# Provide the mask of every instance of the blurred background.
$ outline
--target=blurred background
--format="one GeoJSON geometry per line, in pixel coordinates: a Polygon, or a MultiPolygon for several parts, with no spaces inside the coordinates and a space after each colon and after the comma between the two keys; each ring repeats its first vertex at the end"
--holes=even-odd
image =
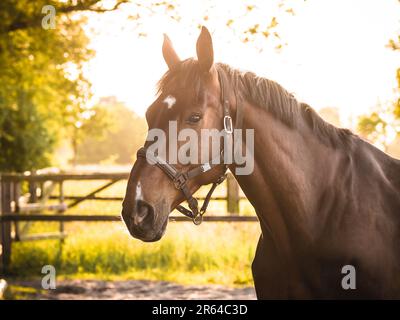
{"type": "MultiPolygon", "coordinates": [[[[215,60],[277,81],[301,100],[311,105],[326,120],[337,126],[346,126],[394,157],[400,158],[400,2],[396,0],[269,0],[216,1],[57,0],[2,0],[0,4],[0,173],[5,174],[65,175],[62,181],[44,180],[36,183],[20,179],[7,186],[2,179],[2,213],[28,213],[53,214],[52,205],[66,205],[67,209],[55,206],[55,211],[67,215],[118,215],[127,181],[111,175],[128,173],[135,159],[136,150],[143,144],[147,130],[144,113],[155,97],[155,85],[167,69],[161,51],[163,32],[168,34],[181,58],[195,57],[195,43],[201,26],[206,25],[213,35],[215,60]],[[66,173],[78,176],[106,173],[93,179],[64,179],[66,173]],[[4,204],[5,190],[12,187],[10,202],[4,204]],[[102,189],[110,180],[115,182],[102,189]]],[[[40,271],[44,264],[55,265],[59,277],[77,279],[140,279],[173,281],[185,284],[219,284],[229,286],[252,286],[251,263],[260,231],[257,222],[230,223],[226,222],[208,223],[196,227],[189,223],[170,223],[165,238],[160,242],[147,244],[131,239],[121,222],[32,222],[23,221],[8,224],[11,246],[7,274],[14,279],[33,279],[41,276],[40,271]]],[[[219,189],[209,211],[216,216],[254,216],[254,211],[237,187],[224,184],[219,189]]],[[[15,285],[9,294],[13,297],[24,297],[32,291],[15,285]]]]}

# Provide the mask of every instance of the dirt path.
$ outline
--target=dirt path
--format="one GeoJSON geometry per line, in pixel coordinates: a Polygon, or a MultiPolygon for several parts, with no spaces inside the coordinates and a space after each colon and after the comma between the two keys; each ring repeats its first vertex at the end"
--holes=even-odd
{"type": "Polygon", "coordinates": [[[145,280],[125,281],[109,281],[87,280],[66,280],[64,281],[58,281],[56,290],[41,290],[40,282],[36,281],[11,281],[10,285],[25,288],[34,288],[36,291],[27,297],[33,299],[65,299],[69,300],[80,299],[110,299],[114,300],[135,299],[218,299],[230,300],[241,299],[247,300],[256,298],[253,287],[239,288],[232,288],[216,285],[187,286],[168,282],[150,281],[145,280]]]}

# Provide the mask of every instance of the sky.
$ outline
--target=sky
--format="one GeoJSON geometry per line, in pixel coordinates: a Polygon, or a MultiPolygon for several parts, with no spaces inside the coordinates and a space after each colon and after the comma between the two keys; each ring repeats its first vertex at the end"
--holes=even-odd
{"type": "Polygon", "coordinates": [[[253,71],[259,75],[277,81],[300,100],[307,103],[317,110],[326,107],[335,107],[339,110],[342,123],[346,126],[353,126],[358,115],[369,112],[376,105],[393,99],[396,85],[395,72],[400,65],[400,54],[387,48],[388,41],[400,32],[400,3],[396,0],[343,0],[267,1],[258,0],[246,1],[216,1],[182,1],[176,9],[183,18],[179,21],[170,18],[162,8],[156,8],[152,16],[147,17],[148,10],[131,5],[122,7],[118,12],[89,16],[88,28],[92,47],[97,54],[88,64],[86,70],[87,76],[93,84],[94,102],[104,96],[115,96],[141,116],[154,99],[156,82],[167,69],[161,50],[164,32],[168,34],[181,58],[195,57],[195,45],[199,32],[198,25],[205,24],[213,35],[215,61],[227,63],[240,69],[253,71]],[[279,24],[276,29],[281,39],[260,37],[244,43],[242,30],[258,21],[261,27],[270,23],[272,16],[277,16],[279,24]],[[141,16],[140,24],[127,18],[138,14],[141,16]],[[225,24],[230,18],[235,21],[229,30],[225,24]],[[284,11],[288,8],[294,8],[295,16],[284,11]],[[278,43],[287,43],[279,50],[274,49],[278,43]],[[247,4],[255,7],[249,12],[246,8],[247,4]],[[204,16],[208,17],[204,23],[204,16]]]}

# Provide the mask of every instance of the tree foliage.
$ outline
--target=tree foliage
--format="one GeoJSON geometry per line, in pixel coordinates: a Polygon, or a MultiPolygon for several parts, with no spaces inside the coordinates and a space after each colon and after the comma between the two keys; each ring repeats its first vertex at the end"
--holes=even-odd
{"type": "MultiPolygon", "coordinates": [[[[358,123],[358,130],[362,135],[371,141],[383,147],[383,149],[387,150],[391,137],[400,136],[400,67],[396,71],[397,88],[393,100],[376,106],[375,110],[369,114],[360,117],[358,123]]],[[[396,51],[400,51],[400,34],[396,40],[391,39],[388,44],[388,48],[396,51]]]]}
{"type": "Polygon", "coordinates": [[[112,125],[116,125],[112,113],[101,105],[97,105],[89,109],[84,110],[76,114],[74,124],[70,127],[70,131],[68,135],[70,138],[73,151],[73,155],[72,164],[76,165],[78,161],[78,149],[81,144],[88,139],[92,139],[95,141],[103,140],[107,132],[111,129],[112,125]]]}
{"type": "MultiPolygon", "coordinates": [[[[100,116],[108,123],[106,131],[102,131],[101,134],[85,134],[82,138],[77,146],[76,159],[76,163],[83,164],[92,164],[102,162],[112,162],[116,164],[129,164],[134,160],[135,152],[142,144],[145,139],[147,129],[147,125],[144,119],[138,116],[123,104],[119,102],[111,96],[110,98],[104,98],[95,108],[100,116]]],[[[86,124],[86,132],[97,131],[99,118],[92,117],[86,124]]]]}
{"type": "Polygon", "coordinates": [[[99,6],[100,1],[86,0],[79,1],[17,0],[1,0],[0,5],[0,147],[1,152],[0,171],[21,171],[34,169],[49,164],[48,156],[54,143],[58,140],[60,129],[74,124],[69,120],[79,113],[89,97],[90,85],[83,75],[83,64],[94,54],[88,47],[88,39],[83,29],[85,17],[71,14],[79,11],[88,10],[99,11],[106,10],[99,6]],[[44,5],[53,5],[56,9],[56,29],[42,29],[42,9],[44,5]]]}
{"type": "Polygon", "coordinates": [[[359,118],[358,125],[358,130],[361,135],[379,146],[384,150],[387,151],[389,145],[392,139],[395,135],[400,133],[399,120],[393,116],[393,104],[389,102],[386,106],[379,104],[374,111],[367,115],[364,115],[359,118]]]}

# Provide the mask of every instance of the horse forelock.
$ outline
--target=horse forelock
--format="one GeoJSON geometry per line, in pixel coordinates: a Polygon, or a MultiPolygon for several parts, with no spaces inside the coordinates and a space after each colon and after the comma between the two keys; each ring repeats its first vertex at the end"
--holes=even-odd
{"type": "Polygon", "coordinates": [[[167,71],[162,77],[159,81],[157,87],[157,95],[163,95],[172,94],[182,97],[180,98],[200,99],[203,85],[201,74],[197,60],[191,58],[182,61],[173,68],[167,71]]]}

